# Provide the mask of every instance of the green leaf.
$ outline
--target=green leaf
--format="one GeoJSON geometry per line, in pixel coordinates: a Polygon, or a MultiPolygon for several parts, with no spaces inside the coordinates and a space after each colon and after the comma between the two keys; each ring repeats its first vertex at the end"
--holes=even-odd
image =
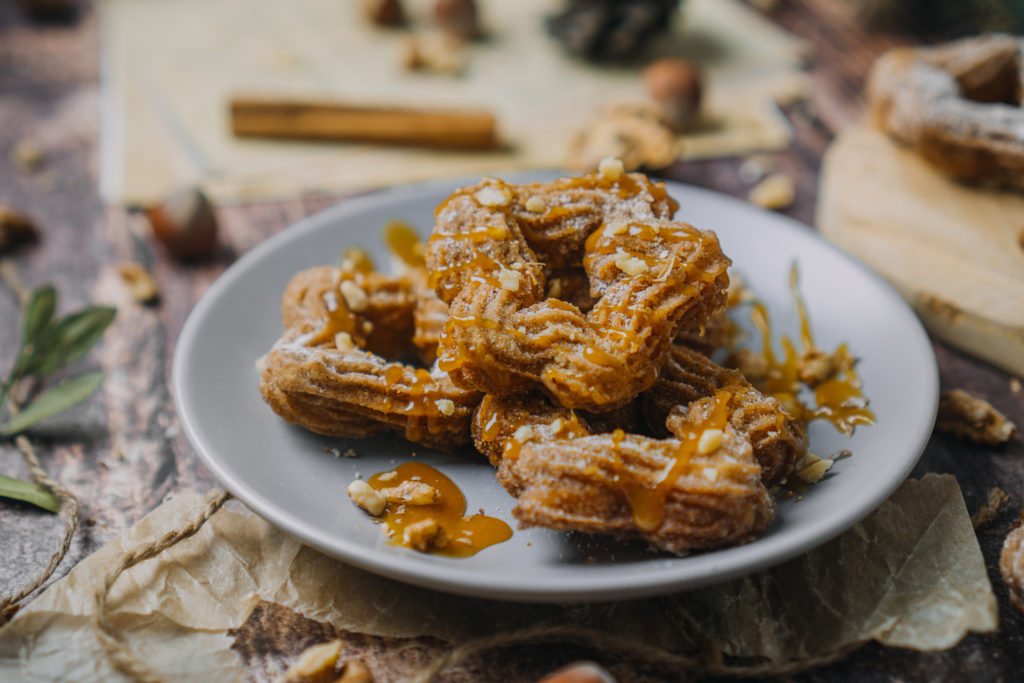
{"type": "Polygon", "coordinates": [[[94,306],[70,315],[43,330],[24,364],[21,374],[45,376],[81,358],[99,340],[103,333],[112,322],[116,314],[116,309],[110,307],[94,306]]]}
{"type": "Polygon", "coordinates": [[[45,285],[34,290],[25,308],[22,333],[22,344],[26,345],[32,342],[42,331],[52,319],[56,309],[57,296],[55,289],[52,285],[45,285]]]}
{"type": "Polygon", "coordinates": [[[10,435],[23,431],[35,423],[64,411],[85,399],[98,388],[104,377],[103,371],[97,371],[74,378],[52,388],[40,395],[22,411],[0,427],[0,434],[10,435]]]}
{"type": "Polygon", "coordinates": [[[0,497],[23,501],[55,513],[59,511],[61,506],[60,500],[46,489],[34,483],[23,481],[0,475],[0,497]]]}

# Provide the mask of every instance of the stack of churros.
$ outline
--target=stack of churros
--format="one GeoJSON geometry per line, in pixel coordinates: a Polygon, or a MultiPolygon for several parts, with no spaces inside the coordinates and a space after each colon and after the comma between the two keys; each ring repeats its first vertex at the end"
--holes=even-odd
{"type": "Polygon", "coordinates": [[[714,234],[671,219],[677,208],[662,184],[623,171],[621,163],[609,158],[593,174],[541,183],[513,184],[490,178],[456,191],[437,208],[434,230],[424,250],[406,249],[399,275],[381,275],[360,258],[344,259],[340,268],[322,267],[298,273],[286,290],[281,310],[285,332],[264,360],[260,389],[267,403],[286,420],[325,435],[361,437],[389,429],[414,442],[449,450],[471,441],[496,468],[499,481],[518,499],[513,513],[521,525],[642,539],[673,554],[732,545],[751,539],[768,527],[776,508],[770,488],[785,480],[806,450],[803,430],[777,399],[760,394],[739,372],[718,366],[706,356],[716,346],[703,331],[722,329],[730,263],[714,234]],[[428,368],[402,362],[410,357],[432,365],[428,368]]]}

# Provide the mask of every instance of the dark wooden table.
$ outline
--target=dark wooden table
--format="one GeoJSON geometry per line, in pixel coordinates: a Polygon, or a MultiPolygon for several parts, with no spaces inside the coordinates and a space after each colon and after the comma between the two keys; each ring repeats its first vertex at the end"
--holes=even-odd
{"type": "MultiPolygon", "coordinates": [[[[86,364],[110,370],[105,386],[85,404],[33,432],[46,468],[81,496],[84,522],[54,579],[66,574],[77,562],[158,505],[169,494],[182,489],[206,490],[217,484],[180,433],[167,381],[175,341],[191,305],[234,258],[277,230],[329,204],[334,200],[296,201],[220,207],[222,248],[214,260],[186,267],[170,259],[146,238],[140,217],[117,207],[105,207],[97,195],[99,117],[98,32],[96,12],[88,4],[67,24],[38,25],[28,22],[11,2],[0,3],[0,198],[35,217],[44,231],[40,245],[19,251],[12,259],[27,285],[55,282],[65,311],[99,300],[119,302],[118,321],[86,364]],[[162,287],[162,304],[144,308],[126,298],[117,280],[116,265],[130,259],[150,266],[162,287]],[[46,154],[41,169],[25,172],[11,158],[15,145],[30,139],[46,154]]],[[[997,566],[1000,545],[1024,501],[1024,446],[1020,439],[998,448],[975,445],[934,433],[914,475],[936,472],[955,474],[972,512],[996,484],[1011,496],[1010,509],[978,536],[1000,604],[1000,630],[992,635],[971,635],[949,652],[921,653],[868,645],[839,663],[796,677],[802,680],[1014,680],[1024,677],[1024,616],[1010,607],[997,566]]],[[[778,168],[797,180],[797,200],[787,213],[809,224],[813,218],[820,159],[834,132],[859,117],[864,74],[877,53],[907,38],[864,30],[840,1],[794,0],[775,9],[773,19],[811,42],[810,72],[815,83],[809,100],[785,110],[797,134],[792,149],[773,157],[778,168]]],[[[0,502],[0,595],[12,592],[43,567],[59,541],[62,525],[57,517],[17,503],[0,502]]],[[[1024,425],[1024,395],[1008,375],[935,341],[943,389],[960,387],[987,398],[1019,425],[1024,425]]],[[[666,176],[743,197],[750,187],[738,178],[739,158],[675,165],[666,176]]],[[[601,659],[600,651],[540,645],[506,651],[536,675],[580,656],[601,659]]],[[[16,349],[19,311],[15,298],[5,289],[0,292],[0,370],[6,371],[16,349]]],[[[24,478],[29,476],[12,444],[0,441],[0,472],[24,478]]]]}

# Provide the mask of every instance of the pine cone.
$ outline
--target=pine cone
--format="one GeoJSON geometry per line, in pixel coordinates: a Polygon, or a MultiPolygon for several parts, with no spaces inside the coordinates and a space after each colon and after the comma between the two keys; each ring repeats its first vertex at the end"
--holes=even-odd
{"type": "Polygon", "coordinates": [[[650,39],[668,29],[671,19],[679,4],[679,0],[570,0],[562,12],[548,18],[547,27],[550,34],[562,43],[569,52],[577,56],[596,61],[621,61],[635,58],[650,39]]]}

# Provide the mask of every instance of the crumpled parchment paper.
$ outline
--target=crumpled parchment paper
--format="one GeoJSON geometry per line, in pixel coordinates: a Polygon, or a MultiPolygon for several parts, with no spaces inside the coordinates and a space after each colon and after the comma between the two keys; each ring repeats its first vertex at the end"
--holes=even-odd
{"type": "MultiPolygon", "coordinates": [[[[359,570],[304,546],[244,509],[222,509],[196,536],[121,575],[109,597],[109,613],[121,639],[156,671],[175,680],[238,682],[249,677],[228,630],[240,628],[257,605],[273,603],[339,630],[385,637],[430,636],[453,646],[484,635],[543,623],[584,626],[611,635],[631,638],[681,654],[693,651],[702,639],[711,639],[726,655],[782,663],[824,656],[872,640],[888,645],[927,650],[950,648],[969,631],[991,631],[998,625],[996,602],[958,484],[953,476],[931,475],[907,482],[872,515],[826,545],[770,570],[699,591],[649,599],[568,606],[514,604],[454,596],[403,584],[359,570]]],[[[182,494],[160,506],[127,532],[79,564],[69,575],[49,588],[0,631],[0,678],[6,681],[121,680],[108,663],[89,621],[98,584],[118,554],[180,525],[203,500],[195,494],[182,494]]]]}

